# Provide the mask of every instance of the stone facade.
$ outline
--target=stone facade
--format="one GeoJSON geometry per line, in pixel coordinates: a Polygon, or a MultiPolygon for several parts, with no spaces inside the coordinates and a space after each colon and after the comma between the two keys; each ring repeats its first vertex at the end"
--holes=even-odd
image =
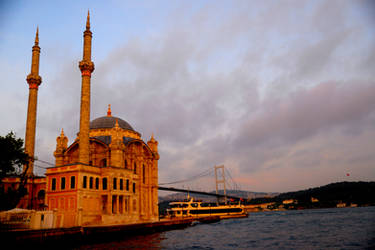
{"type": "Polygon", "coordinates": [[[157,141],[152,137],[146,144],[141,138],[138,132],[120,127],[118,122],[119,118],[112,117],[108,111],[107,116],[99,118],[105,124],[115,120],[113,127],[107,127],[91,129],[89,134],[90,138],[89,165],[77,163],[79,159],[79,139],[77,139],[67,148],[68,141],[63,132],[57,139],[56,149],[54,154],[56,159],[56,167],[47,169],[47,201],[48,209],[57,209],[64,218],[64,226],[99,224],[133,223],[143,221],[158,221],[158,197],[157,193],[158,175],[158,156],[157,141]]]}

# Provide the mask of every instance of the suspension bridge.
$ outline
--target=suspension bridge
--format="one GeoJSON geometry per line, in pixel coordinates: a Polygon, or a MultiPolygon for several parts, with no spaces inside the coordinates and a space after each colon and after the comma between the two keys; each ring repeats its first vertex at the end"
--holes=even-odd
{"type": "Polygon", "coordinates": [[[238,191],[239,187],[231,175],[230,172],[222,166],[215,166],[212,170],[212,168],[205,170],[202,172],[189,178],[183,179],[184,180],[175,181],[167,183],[159,183],[158,189],[164,191],[179,192],[191,194],[195,194],[209,196],[214,196],[218,198],[224,198],[225,203],[228,198],[232,200],[242,200],[246,198],[227,194],[227,186],[231,190],[238,191]],[[213,175],[213,171],[214,173],[216,188],[216,193],[181,188],[171,187],[167,187],[164,185],[173,185],[192,182],[192,181],[196,181],[204,177],[209,177],[213,175]],[[223,193],[218,192],[223,190],[223,193]]]}

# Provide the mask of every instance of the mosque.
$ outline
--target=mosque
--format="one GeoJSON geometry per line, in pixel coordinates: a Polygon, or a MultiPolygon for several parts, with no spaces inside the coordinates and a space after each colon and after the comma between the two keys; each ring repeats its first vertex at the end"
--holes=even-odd
{"type": "MultiPolygon", "coordinates": [[[[81,87],[80,114],[80,126],[77,138],[70,144],[63,130],[56,140],[55,159],[55,166],[47,169],[44,177],[34,177],[32,160],[24,167],[24,171],[32,182],[27,185],[28,193],[18,206],[26,208],[27,204],[34,204],[31,208],[36,209],[35,202],[46,210],[54,211],[57,227],[68,227],[86,225],[98,225],[121,224],[156,221],[159,217],[158,212],[158,143],[153,136],[146,142],[142,140],[141,135],[127,121],[112,115],[110,104],[106,115],[90,121],[90,93],[91,75],[94,70],[94,64],[91,60],[91,51],[92,33],[90,29],[90,16],[88,12],[85,31],[83,33],[83,59],[79,63],[82,78],[81,87]],[[40,195],[44,191],[46,196],[41,200],[40,195]]],[[[32,56],[31,73],[26,77],[29,85],[29,98],[26,127],[25,146],[25,151],[33,159],[34,153],[38,89],[42,81],[39,75],[39,59],[40,51],[38,34],[37,30],[32,56]]],[[[8,183],[13,182],[9,178],[8,183]]]]}

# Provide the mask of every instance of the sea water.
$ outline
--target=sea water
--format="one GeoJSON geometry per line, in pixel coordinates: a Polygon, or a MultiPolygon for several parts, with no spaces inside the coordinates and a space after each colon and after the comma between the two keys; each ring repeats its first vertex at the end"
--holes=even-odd
{"type": "Polygon", "coordinates": [[[375,249],[375,207],[357,207],[355,208],[338,208],[264,212],[250,213],[249,218],[233,219],[228,219],[209,224],[199,224],[183,229],[145,235],[140,236],[124,237],[124,239],[103,243],[77,246],[77,249],[375,249]]]}

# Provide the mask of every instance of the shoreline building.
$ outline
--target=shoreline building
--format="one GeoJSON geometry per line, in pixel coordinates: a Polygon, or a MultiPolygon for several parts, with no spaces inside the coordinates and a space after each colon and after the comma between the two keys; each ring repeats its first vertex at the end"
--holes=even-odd
{"type": "MultiPolygon", "coordinates": [[[[45,198],[44,203],[46,210],[53,210],[55,227],[69,227],[85,225],[98,225],[121,224],[140,222],[150,222],[159,220],[158,203],[158,143],[153,136],[146,142],[142,140],[141,135],[126,121],[118,117],[112,116],[111,107],[108,106],[107,115],[90,121],[90,93],[91,75],[94,70],[94,64],[91,60],[91,47],[92,33],[90,29],[90,16],[88,12],[86,24],[86,29],[83,33],[83,59],[79,63],[82,79],[79,132],[77,138],[69,145],[63,130],[56,140],[56,148],[54,152],[56,166],[46,169],[46,177],[41,177],[39,188],[45,190],[45,198]]],[[[33,167],[27,169],[27,173],[33,173],[33,167]]],[[[34,45],[32,66],[34,65],[34,45]]],[[[36,104],[34,112],[36,118],[36,104]]],[[[35,125],[34,127],[34,141],[35,139],[35,125]]]]}
{"type": "Polygon", "coordinates": [[[89,164],[78,163],[81,138],[77,138],[68,148],[68,140],[62,131],[58,137],[55,153],[56,167],[48,168],[46,173],[47,181],[46,203],[49,209],[56,210],[57,214],[57,224],[66,227],[77,225],[104,224],[121,224],[150,221],[157,221],[159,217],[158,212],[158,195],[157,191],[158,179],[158,161],[159,157],[157,146],[158,142],[153,137],[146,143],[141,139],[141,135],[137,132],[125,121],[120,118],[112,116],[110,106],[106,116],[100,117],[90,122],[89,140],[90,144],[89,164]]]}
{"type": "Polygon", "coordinates": [[[137,132],[125,121],[120,118],[112,116],[110,105],[106,116],[100,117],[90,122],[90,88],[91,74],[95,68],[91,58],[91,45],[92,33],[90,29],[90,17],[88,13],[84,34],[83,51],[83,59],[78,64],[82,74],[80,121],[80,129],[78,136],[72,144],[68,147],[68,140],[62,130],[57,139],[57,143],[54,155],[56,160],[55,167],[48,168],[46,172],[47,179],[46,202],[48,209],[56,210],[57,216],[56,224],[65,227],[80,225],[130,223],[145,221],[158,221],[158,197],[157,193],[158,177],[158,162],[159,158],[157,146],[158,142],[152,137],[146,144],[141,138],[141,134],[137,132]]]}

